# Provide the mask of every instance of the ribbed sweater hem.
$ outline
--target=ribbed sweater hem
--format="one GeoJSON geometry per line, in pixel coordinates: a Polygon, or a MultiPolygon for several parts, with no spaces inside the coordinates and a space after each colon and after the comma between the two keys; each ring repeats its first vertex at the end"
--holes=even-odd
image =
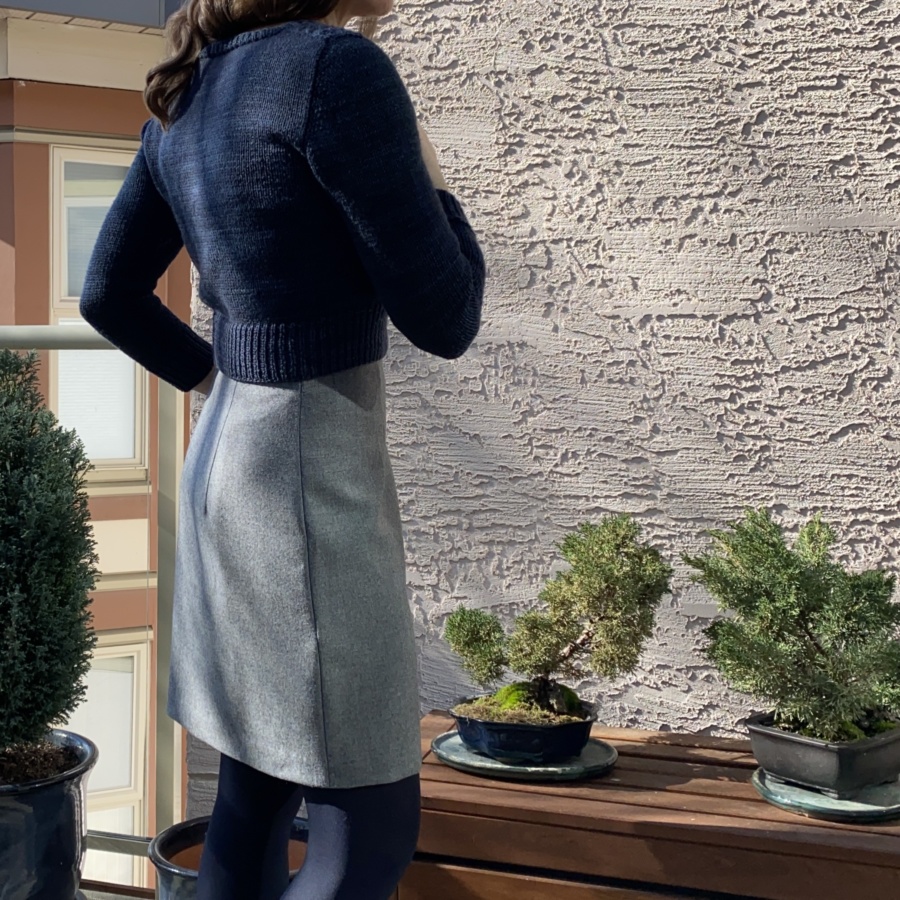
{"type": "Polygon", "coordinates": [[[299,323],[233,322],[216,313],[213,323],[213,345],[217,369],[233,380],[258,384],[305,381],[377,361],[386,355],[388,346],[386,312],[379,305],[355,314],[344,313],[338,318],[299,323]]]}

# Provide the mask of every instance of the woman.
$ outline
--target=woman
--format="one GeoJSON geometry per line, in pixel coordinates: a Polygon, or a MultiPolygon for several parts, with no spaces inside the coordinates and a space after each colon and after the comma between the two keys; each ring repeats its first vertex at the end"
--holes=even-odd
{"type": "Polygon", "coordinates": [[[399,507],[385,441],[384,358],[387,318],[419,348],[450,360],[466,352],[479,328],[484,280],[484,260],[462,209],[447,188],[431,145],[417,124],[410,99],[392,63],[372,41],[344,27],[351,17],[390,13],[393,0],[189,0],[167,26],[171,56],[149,74],[146,100],[154,116],[142,130],[142,146],[99,235],[80,306],[84,318],[136,361],[182,390],[211,391],[188,452],[182,480],[169,715],[221,752],[221,777],[198,884],[200,900],[299,898],[309,900],[380,900],[391,895],[413,854],[419,828],[419,707],[413,625],[407,598],[399,507]],[[155,284],[184,245],[200,273],[199,297],[215,311],[211,346],[168,312],[154,294],[155,284]],[[307,862],[288,888],[288,828],[304,798],[310,826],[307,862]]]}

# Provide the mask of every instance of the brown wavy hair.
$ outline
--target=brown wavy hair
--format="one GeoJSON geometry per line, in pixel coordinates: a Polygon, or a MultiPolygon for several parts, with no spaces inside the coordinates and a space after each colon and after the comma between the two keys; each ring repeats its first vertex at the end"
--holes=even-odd
{"type": "MultiPolygon", "coordinates": [[[[200,53],[205,46],[216,41],[229,39],[245,31],[295,20],[324,18],[336,9],[341,0],[187,0],[183,7],[170,17],[166,30],[167,57],[148,73],[144,99],[149,111],[159,119],[164,128],[170,124],[175,105],[190,81],[200,53]]],[[[366,21],[362,30],[370,36],[374,31],[372,22],[366,21]]]]}

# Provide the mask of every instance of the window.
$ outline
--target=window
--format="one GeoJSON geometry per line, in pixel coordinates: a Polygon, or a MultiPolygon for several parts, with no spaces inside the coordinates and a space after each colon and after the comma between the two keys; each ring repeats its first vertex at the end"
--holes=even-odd
{"type": "Polygon", "coordinates": [[[62,158],[62,210],[63,252],[61,256],[62,270],[62,299],[76,301],[80,297],[89,260],[105,216],[123,183],[128,171],[128,163],[117,165],[100,162],[86,162],[62,158]]]}
{"type": "MultiPolygon", "coordinates": [[[[96,469],[90,476],[94,481],[146,481],[146,409],[147,379],[142,369],[119,351],[101,352],[66,351],[55,354],[51,364],[51,403],[63,426],[77,430],[96,469]]],[[[128,152],[54,147],[52,151],[53,181],[53,222],[51,323],[68,324],[81,322],[78,306],[90,257],[103,221],[124,180],[134,155],[128,152]]]]}
{"type": "MultiPolygon", "coordinates": [[[[88,829],[123,834],[142,835],[147,833],[146,773],[148,762],[149,687],[149,635],[143,630],[132,631],[99,633],[91,669],[88,675],[86,700],[75,710],[65,728],[95,741],[100,751],[99,761],[89,776],[87,785],[88,805],[88,829]]],[[[143,887],[147,868],[143,859],[103,852],[89,851],[83,877],[94,880],[143,887]]]]}

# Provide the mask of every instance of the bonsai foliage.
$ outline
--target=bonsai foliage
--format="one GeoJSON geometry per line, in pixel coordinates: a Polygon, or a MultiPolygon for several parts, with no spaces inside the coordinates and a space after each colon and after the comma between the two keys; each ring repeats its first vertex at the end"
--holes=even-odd
{"type": "Polygon", "coordinates": [[[895,578],[877,569],[853,574],[831,559],[835,533],[818,515],[803,527],[791,548],[768,510],[749,510],[742,521],[730,524],[730,531],[712,531],[713,549],[704,555],[684,558],[698,573],[693,580],[705,586],[730,617],[719,619],[706,629],[708,657],[734,687],[774,706],[777,726],[825,740],[854,740],[891,726],[900,709],[900,607],[892,602],[895,578]]]}
{"type": "Polygon", "coordinates": [[[82,445],[74,433],[60,428],[54,415],[45,406],[39,391],[36,354],[24,356],[3,349],[0,353],[0,749],[41,742],[51,726],[62,724],[85,696],[84,680],[96,640],[89,623],[89,591],[93,589],[97,571],[84,482],[89,463],[82,445]]]}
{"type": "Polygon", "coordinates": [[[579,677],[585,670],[607,678],[630,672],[637,666],[645,640],[651,635],[657,607],[668,589],[672,571],[655,549],[640,541],[640,526],[628,515],[606,516],[599,524],[583,523],[557,546],[571,567],[548,582],[538,597],[543,607],[517,616],[511,634],[506,634],[499,619],[493,614],[460,606],[448,619],[444,636],[474,681],[484,687],[500,680],[508,669],[527,678],[529,682],[506,686],[493,698],[505,707],[531,705],[553,713],[580,712],[580,702],[573,692],[556,683],[556,678],[579,677]]]}

